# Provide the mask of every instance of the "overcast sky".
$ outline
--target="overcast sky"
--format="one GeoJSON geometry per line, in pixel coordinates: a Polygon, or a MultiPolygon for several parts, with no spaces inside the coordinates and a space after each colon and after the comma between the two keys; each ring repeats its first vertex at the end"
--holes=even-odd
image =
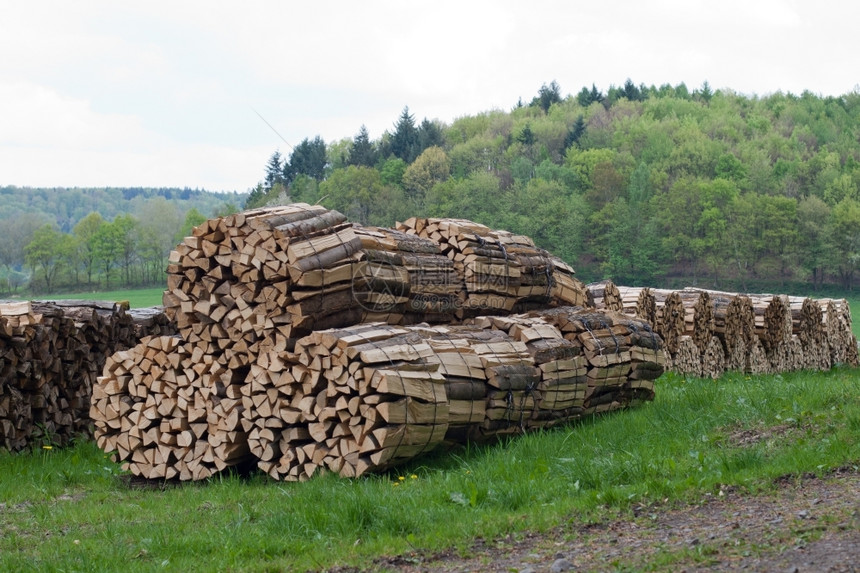
{"type": "Polygon", "coordinates": [[[756,0],[476,1],[214,1],[7,1],[0,3],[0,186],[144,186],[246,191],[262,179],[266,162],[276,149],[289,156],[290,146],[319,135],[327,142],[353,137],[364,123],[374,140],[391,128],[406,105],[415,117],[451,122],[458,117],[495,109],[510,110],[520,98],[527,103],[543,84],[556,80],[566,96],[594,83],[602,91],[631,79],[636,85],[686,84],[692,91],[706,81],[714,88],[761,96],[779,91],[839,96],[859,89],[860,4],[841,1],[756,0]]]}

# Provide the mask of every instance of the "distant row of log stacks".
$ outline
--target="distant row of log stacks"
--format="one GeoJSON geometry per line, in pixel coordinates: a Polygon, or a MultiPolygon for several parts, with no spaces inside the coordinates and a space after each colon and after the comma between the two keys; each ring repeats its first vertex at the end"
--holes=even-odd
{"type": "MultiPolygon", "coordinates": [[[[664,345],[670,357],[668,369],[686,374],[717,378],[727,371],[739,371],[761,374],[807,369],[826,370],[837,364],[858,365],[857,339],[852,332],[852,320],[849,305],[845,299],[819,299],[781,295],[743,294],[691,288],[674,291],[648,288],[616,287],[621,297],[623,314],[653,321],[655,330],[664,338],[664,345]]],[[[614,289],[603,282],[599,288],[610,293],[614,289]]]]}
{"type": "Polygon", "coordinates": [[[396,326],[379,322],[315,331],[297,341],[294,351],[267,350],[249,367],[229,370],[221,358],[203,353],[200,347],[176,337],[153,337],[110,358],[92,400],[97,442],[135,475],[153,479],[202,479],[226,467],[247,462],[250,455],[260,469],[277,480],[302,481],[323,470],[350,477],[387,468],[444,445],[492,439],[505,434],[520,433],[654,398],[654,380],[663,373],[665,358],[660,339],[646,322],[619,314],[565,306],[518,315],[481,317],[469,324],[396,326]]]}
{"type": "Polygon", "coordinates": [[[174,332],[165,315],[157,309],[129,311],[116,302],[68,301],[0,302],[0,447],[12,451],[18,451],[29,447],[36,441],[63,446],[74,437],[92,437],[92,426],[89,415],[92,389],[103,369],[107,357],[120,349],[135,345],[142,336],[158,335],[174,332]]]}

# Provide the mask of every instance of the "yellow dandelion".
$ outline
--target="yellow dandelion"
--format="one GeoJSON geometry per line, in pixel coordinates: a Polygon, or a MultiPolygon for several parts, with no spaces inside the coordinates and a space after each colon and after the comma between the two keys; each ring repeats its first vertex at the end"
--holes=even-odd
{"type": "Polygon", "coordinates": [[[404,476],[400,476],[399,475],[398,480],[402,482],[403,480],[404,482],[405,478],[404,476]]]}
{"type": "Polygon", "coordinates": [[[416,474],[415,474],[413,474],[409,477],[414,480],[419,478],[418,477],[416,474]]]}
{"type": "Polygon", "coordinates": [[[54,448],[50,445],[43,445],[42,448],[46,450],[51,450],[54,448]]]}
{"type": "Polygon", "coordinates": [[[395,487],[399,486],[401,484],[398,482],[393,482],[392,486],[393,485],[395,487]]]}

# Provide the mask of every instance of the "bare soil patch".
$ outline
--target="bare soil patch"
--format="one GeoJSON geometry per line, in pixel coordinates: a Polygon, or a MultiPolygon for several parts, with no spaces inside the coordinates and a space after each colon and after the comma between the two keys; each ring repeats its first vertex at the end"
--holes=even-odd
{"type": "MultiPolygon", "coordinates": [[[[698,502],[685,505],[666,503],[635,507],[624,516],[599,523],[581,523],[573,519],[547,533],[478,541],[465,555],[450,552],[428,555],[417,553],[386,557],[378,560],[370,570],[383,571],[456,573],[477,571],[488,572],[625,571],[689,571],[826,572],[860,572],[860,471],[854,466],[841,468],[822,477],[811,475],[785,477],[777,480],[775,491],[755,495],[735,488],[726,488],[715,495],[707,494],[698,502]]],[[[362,570],[350,568],[332,570],[341,573],[362,570]]]]}

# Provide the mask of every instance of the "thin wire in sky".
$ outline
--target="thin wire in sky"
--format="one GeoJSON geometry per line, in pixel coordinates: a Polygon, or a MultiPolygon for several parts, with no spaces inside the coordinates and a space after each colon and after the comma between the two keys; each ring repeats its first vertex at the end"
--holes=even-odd
{"type": "Polygon", "coordinates": [[[269,123],[257,110],[252,107],[252,109],[269,128],[287,145],[290,149],[294,149],[292,145],[269,123]]]}

